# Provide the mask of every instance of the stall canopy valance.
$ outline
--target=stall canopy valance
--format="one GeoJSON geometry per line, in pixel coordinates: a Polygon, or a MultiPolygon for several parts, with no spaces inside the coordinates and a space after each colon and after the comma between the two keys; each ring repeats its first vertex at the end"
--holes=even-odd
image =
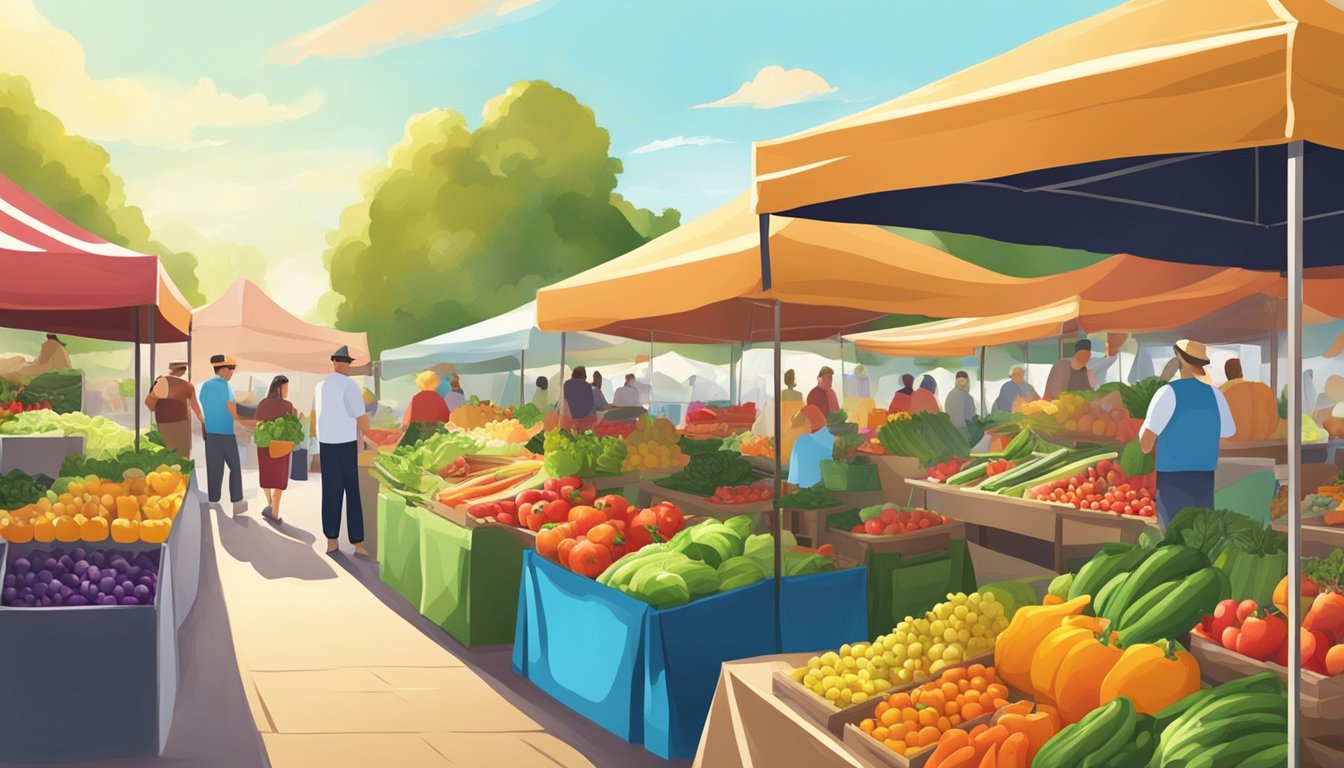
{"type": "Polygon", "coordinates": [[[142,254],[104,240],[64,219],[5,176],[0,175],[0,286],[0,326],[60,333],[117,341],[149,340],[151,321],[157,341],[186,341],[191,325],[191,312],[156,256],[142,254]]]}
{"type": "Polygon", "coordinates": [[[219,298],[198,310],[194,322],[194,344],[199,353],[195,357],[193,374],[199,381],[210,377],[209,356],[218,353],[226,353],[236,358],[242,370],[296,373],[326,373],[331,371],[330,354],[341,345],[348,346],[357,364],[369,362],[366,334],[345,332],[309,323],[288,312],[251,281],[240,278],[219,298]]]}
{"type": "MultiPolygon", "coordinates": [[[[439,365],[447,365],[460,373],[491,373],[515,370],[522,364],[531,367],[558,365],[560,361],[561,337],[559,333],[545,333],[536,328],[536,302],[530,302],[511,311],[420,342],[383,352],[380,359],[383,376],[394,377],[412,374],[439,365]]],[[[570,359],[588,362],[632,362],[636,356],[648,352],[648,345],[634,344],[625,339],[599,334],[575,333],[565,339],[565,350],[570,359]]]]}
{"type": "Polygon", "coordinates": [[[786,341],[817,339],[865,329],[890,314],[948,317],[1019,311],[1072,296],[1101,279],[1106,262],[1042,278],[1018,278],[994,272],[879,227],[776,218],[770,221],[768,266],[759,252],[759,221],[745,195],[726,206],[689,223],[633,251],[537,292],[537,324],[546,331],[588,330],[662,342],[765,341],[773,337],[773,300],[781,301],[781,338],[786,341]],[[768,272],[771,285],[766,290],[762,276],[768,272]]]}
{"type": "Polygon", "coordinates": [[[1004,241],[1136,254],[1167,260],[1275,270],[1283,269],[1287,185],[1285,144],[1305,141],[1305,265],[1337,263],[1344,231],[1344,111],[1344,12],[1326,0],[1146,0],[1126,3],[880,106],[755,148],[757,211],[837,221],[888,224],[974,234],[1004,241]]]}

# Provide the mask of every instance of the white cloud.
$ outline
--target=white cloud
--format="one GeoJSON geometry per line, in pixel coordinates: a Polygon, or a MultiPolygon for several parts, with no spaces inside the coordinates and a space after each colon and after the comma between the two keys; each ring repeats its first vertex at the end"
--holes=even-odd
{"type": "Polygon", "coordinates": [[[266,125],[290,121],[312,113],[322,105],[322,95],[312,91],[294,103],[275,103],[261,93],[238,95],[219,91],[213,80],[204,77],[191,84],[158,77],[116,77],[96,79],[88,74],[83,46],[68,32],[56,28],[36,10],[32,0],[0,0],[0,71],[26,76],[31,82],[39,104],[58,115],[71,132],[99,141],[126,141],[140,145],[180,149],[217,145],[225,141],[217,135],[203,136],[201,132],[244,125],[266,125]]]}
{"type": "Polygon", "coordinates": [[[715,101],[698,105],[694,108],[749,107],[760,109],[770,109],[803,102],[837,92],[838,88],[832,87],[820,74],[804,69],[787,70],[777,65],[770,65],[761,69],[751,81],[745,82],[735,93],[715,101]]]}
{"type": "Polygon", "coordinates": [[[349,14],[282,43],[266,55],[266,63],[294,66],[310,57],[345,58],[364,58],[392,49],[435,39],[466,37],[540,13],[550,7],[556,0],[371,0],[349,14]]]}
{"type": "Polygon", "coordinates": [[[708,136],[678,136],[656,140],[632,150],[627,154],[632,155],[643,154],[688,146],[703,146],[730,143],[726,140],[708,136]]]}

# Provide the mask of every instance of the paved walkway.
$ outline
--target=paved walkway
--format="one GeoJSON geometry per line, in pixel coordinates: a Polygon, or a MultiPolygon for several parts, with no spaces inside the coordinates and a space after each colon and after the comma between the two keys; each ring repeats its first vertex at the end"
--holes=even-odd
{"type": "MultiPolygon", "coordinates": [[[[509,649],[464,649],[419,615],[377,580],[376,566],[354,557],[347,543],[340,554],[328,557],[320,530],[318,482],[293,483],[284,501],[285,524],[277,527],[261,519],[258,500],[244,517],[214,512],[211,537],[244,691],[271,765],[281,768],[296,766],[507,766],[514,768],[569,766],[658,766],[669,765],[576,717],[512,673],[508,667],[509,649]]],[[[249,475],[249,492],[256,488],[255,477],[249,475]]]]}

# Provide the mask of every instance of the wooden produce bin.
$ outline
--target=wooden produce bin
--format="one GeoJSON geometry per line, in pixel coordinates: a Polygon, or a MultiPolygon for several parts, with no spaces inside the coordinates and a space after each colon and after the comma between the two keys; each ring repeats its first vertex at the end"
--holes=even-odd
{"type": "MultiPolygon", "coordinates": [[[[1338,736],[1341,732],[1340,725],[1344,720],[1344,676],[1329,677],[1309,670],[1303,670],[1300,689],[1301,701],[1302,735],[1308,738],[1338,736]]],[[[1198,636],[1192,636],[1190,650],[1199,663],[1202,677],[1219,684],[1266,671],[1273,671],[1286,683],[1289,674],[1286,668],[1271,662],[1259,661],[1232,651],[1198,636]]]]}
{"type": "Polygon", "coordinates": [[[674,503],[687,515],[694,515],[724,520],[738,515],[770,512],[773,508],[773,503],[769,500],[744,504],[715,504],[707,498],[664,488],[646,480],[639,483],[636,504],[642,507],[647,507],[659,501],[668,501],[674,503]]]}
{"type": "Polygon", "coordinates": [[[998,529],[1051,544],[1052,554],[1050,561],[1042,564],[1058,573],[1066,572],[1069,559],[1091,557],[1106,543],[1118,541],[1134,543],[1145,529],[1156,531],[1156,519],[1076,509],[1065,505],[1016,498],[925,481],[910,481],[911,485],[926,492],[931,509],[956,520],[979,527],[978,544],[987,546],[985,529],[998,529]]]}
{"type": "Polygon", "coordinates": [[[869,456],[870,460],[878,467],[878,475],[881,489],[886,499],[902,506],[921,506],[925,505],[924,494],[919,489],[910,485],[909,481],[927,478],[928,471],[922,468],[917,458],[898,456],[869,456]]]}
{"type": "Polygon", "coordinates": [[[837,558],[846,562],[867,563],[867,552],[884,553],[897,553],[906,558],[947,549],[952,540],[964,540],[966,535],[965,524],[955,519],[945,524],[909,533],[891,536],[859,534],[841,530],[828,530],[823,535],[821,541],[833,545],[837,558]]]}
{"type": "Polygon", "coordinates": [[[68,456],[83,454],[84,440],[82,436],[70,437],[38,434],[34,435],[0,435],[0,475],[18,470],[31,475],[42,475],[54,480],[60,475],[60,468],[68,456]]]}

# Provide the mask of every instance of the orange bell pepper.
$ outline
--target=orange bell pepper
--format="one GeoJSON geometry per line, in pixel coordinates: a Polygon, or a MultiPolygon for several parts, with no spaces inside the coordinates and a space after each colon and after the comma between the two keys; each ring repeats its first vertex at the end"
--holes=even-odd
{"type": "Polygon", "coordinates": [[[997,757],[997,768],[1028,768],[1031,758],[1029,737],[1022,733],[1013,733],[1007,737],[999,747],[997,757]]]}

